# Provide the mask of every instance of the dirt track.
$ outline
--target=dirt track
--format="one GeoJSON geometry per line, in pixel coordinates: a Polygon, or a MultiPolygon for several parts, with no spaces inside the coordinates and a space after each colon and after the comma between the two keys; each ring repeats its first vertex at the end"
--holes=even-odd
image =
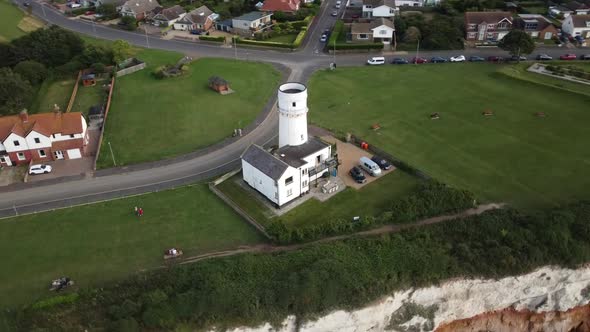
{"type": "Polygon", "coordinates": [[[296,250],[316,244],[337,241],[357,237],[364,237],[397,232],[407,229],[429,225],[453,219],[464,218],[470,216],[477,215],[489,210],[497,209],[503,207],[504,203],[489,203],[491,204],[480,205],[476,208],[471,209],[452,215],[446,215],[429,218],[410,224],[387,225],[373,229],[350,234],[329,237],[310,242],[299,244],[281,246],[279,245],[263,244],[251,246],[241,246],[235,249],[208,253],[183,259],[179,264],[187,264],[196,262],[207,259],[231,256],[246,253],[262,253],[283,252],[296,250]]]}

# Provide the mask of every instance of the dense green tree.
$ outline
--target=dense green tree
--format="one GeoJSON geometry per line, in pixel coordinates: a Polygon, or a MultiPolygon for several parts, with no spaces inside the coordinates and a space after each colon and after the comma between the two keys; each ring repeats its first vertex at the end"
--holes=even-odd
{"type": "Polygon", "coordinates": [[[137,21],[135,17],[129,16],[123,16],[121,19],[121,21],[122,25],[125,30],[133,31],[137,29],[137,21]]]}
{"type": "Polygon", "coordinates": [[[33,90],[31,84],[26,80],[22,78],[19,74],[15,73],[9,68],[0,68],[0,115],[14,114],[18,113],[29,106],[32,100],[33,90]]]}
{"type": "Polygon", "coordinates": [[[108,4],[103,4],[97,8],[96,12],[101,15],[103,15],[105,19],[111,19],[117,16],[117,12],[116,7],[114,3],[106,3],[108,4]]]}
{"type": "Polygon", "coordinates": [[[13,71],[18,74],[24,79],[28,81],[33,86],[37,85],[43,82],[47,78],[48,72],[47,68],[42,64],[38,62],[31,60],[23,61],[19,63],[14,67],[13,71]]]}
{"type": "Polygon", "coordinates": [[[65,64],[70,61],[76,56],[82,53],[84,46],[84,42],[79,36],[72,32],[54,25],[46,29],[39,29],[12,41],[14,53],[17,61],[33,60],[44,64],[49,67],[54,67],[65,64]]]}
{"type": "Polygon", "coordinates": [[[87,66],[89,66],[95,63],[101,63],[105,65],[110,65],[114,63],[113,49],[108,47],[94,45],[90,44],[91,45],[87,45],[82,53],[78,58],[80,62],[87,66]]]}
{"type": "Polygon", "coordinates": [[[13,45],[8,43],[0,42],[0,68],[3,67],[14,66],[17,62],[13,45]]]}
{"type": "Polygon", "coordinates": [[[131,45],[126,41],[122,40],[117,40],[113,43],[112,47],[113,59],[116,65],[120,64],[123,61],[128,58],[132,55],[131,49],[131,45]]]}
{"type": "Polygon", "coordinates": [[[436,15],[432,20],[427,23],[422,31],[422,42],[421,46],[426,49],[431,49],[435,50],[444,49],[463,49],[463,34],[455,20],[451,17],[436,15]]]}
{"type": "Polygon", "coordinates": [[[535,44],[530,35],[522,30],[514,29],[508,33],[505,37],[501,39],[498,45],[499,47],[513,55],[531,54],[535,48],[535,44]]]}
{"type": "Polygon", "coordinates": [[[419,40],[420,36],[420,31],[417,27],[411,26],[405,32],[403,36],[403,42],[406,43],[415,43],[419,40]]]}

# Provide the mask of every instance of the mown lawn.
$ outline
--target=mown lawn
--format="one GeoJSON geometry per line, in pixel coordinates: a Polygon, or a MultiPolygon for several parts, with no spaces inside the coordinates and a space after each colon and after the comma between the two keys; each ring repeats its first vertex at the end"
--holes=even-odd
{"type": "Polygon", "coordinates": [[[95,86],[84,87],[83,84],[79,86],[73,106],[71,112],[81,112],[87,115],[91,106],[98,105],[106,105],[106,99],[108,92],[101,86],[104,84],[110,82],[110,80],[101,80],[96,82],[95,86]]]}
{"type": "MultiPolygon", "coordinates": [[[[586,148],[590,137],[587,125],[590,121],[590,97],[575,93],[510,77],[498,72],[502,67],[496,64],[458,64],[411,66],[385,66],[378,68],[346,68],[316,73],[309,84],[310,98],[310,121],[340,133],[351,132],[382,148],[446,183],[473,191],[481,200],[507,202],[518,207],[530,208],[557,204],[590,197],[590,149],[586,148]],[[430,120],[430,114],[440,112],[440,120],[430,120]],[[377,122],[382,128],[376,132],[369,127],[377,122]],[[490,117],[481,116],[486,109],[495,113],[490,117]],[[546,112],[546,118],[535,117],[535,112],[546,112]]],[[[576,88],[588,92],[590,87],[585,86],[576,88]]]]}
{"type": "Polygon", "coordinates": [[[19,23],[24,16],[24,14],[22,11],[12,4],[10,0],[0,0],[0,42],[7,41],[21,36],[26,34],[17,27],[19,23]]]}
{"type": "Polygon", "coordinates": [[[187,256],[261,242],[259,235],[227,206],[210,192],[206,186],[200,185],[106,202],[8,219],[0,220],[0,251],[4,253],[3,266],[0,273],[0,307],[13,306],[31,302],[40,297],[50,295],[48,284],[52,279],[64,275],[71,276],[80,287],[101,284],[105,282],[119,279],[141,270],[157,267],[164,264],[162,256],[164,250],[173,246],[182,248],[187,256]],[[144,207],[145,215],[140,219],[133,214],[134,206],[144,207]]]}
{"type": "MultiPolygon", "coordinates": [[[[197,60],[190,64],[190,70],[185,76],[158,80],[152,76],[152,72],[156,67],[166,64],[175,64],[182,56],[177,53],[153,50],[143,50],[136,55],[149,65],[145,69],[116,80],[113,100],[106,127],[104,140],[111,143],[118,165],[124,165],[168,158],[193,151],[215,143],[231,135],[235,128],[244,127],[251,123],[262,110],[265,104],[274,92],[281,75],[270,65],[258,63],[206,58],[197,60]],[[214,75],[220,76],[229,81],[235,93],[227,95],[221,95],[208,88],[208,78],[214,75]]],[[[97,165],[104,168],[113,166],[111,158],[105,151],[105,143],[97,165]]]]}
{"type": "Polygon", "coordinates": [[[32,113],[44,113],[53,111],[54,105],[58,105],[62,112],[66,111],[73,89],[75,82],[75,77],[65,79],[48,79],[42,83],[32,104],[30,111],[32,113]]]}
{"type": "MultiPolygon", "coordinates": [[[[320,224],[342,218],[351,220],[355,216],[376,216],[385,210],[393,200],[402,197],[413,190],[418,183],[418,179],[401,171],[394,171],[371,183],[359,190],[348,188],[323,203],[312,198],[280,217],[273,217],[268,208],[255,198],[253,194],[239,186],[235,181],[242,176],[240,173],[218,185],[218,188],[256,220],[263,225],[269,221],[269,216],[279,219],[289,227],[303,226],[311,223],[320,224]]],[[[348,176],[345,172],[339,176],[348,176]]]]}
{"type": "Polygon", "coordinates": [[[286,34],[280,35],[264,40],[265,41],[273,42],[288,43],[293,43],[295,40],[297,36],[297,33],[293,34],[286,34]]]}

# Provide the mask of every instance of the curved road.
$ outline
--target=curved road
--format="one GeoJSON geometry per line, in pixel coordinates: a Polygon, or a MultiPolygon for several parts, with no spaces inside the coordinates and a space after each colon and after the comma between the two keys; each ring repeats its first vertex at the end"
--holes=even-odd
{"type": "MultiPolygon", "coordinates": [[[[0,217],[37,212],[171,188],[222,174],[239,165],[239,157],[248,145],[255,143],[263,145],[272,141],[276,136],[278,121],[277,113],[273,109],[264,120],[253,130],[240,139],[202,156],[157,167],[118,174],[87,178],[73,181],[43,185],[32,185],[18,190],[0,192],[0,217]]],[[[52,24],[98,38],[111,40],[123,39],[137,46],[154,48],[176,51],[197,57],[219,57],[261,61],[281,64],[292,70],[288,80],[305,82],[314,71],[327,67],[335,59],[339,66],[363,65],[368,55],[364,54],[339,55],[335,58],[320,51],[319,35],[323,29],[332,25],[335,20],[328,15],[335,0],[325,0],[320,13],[311,27],[306,41],[300,51],[292,52],[246,48],[239,47],[235,49],[230,47],[149,37],[142,34],[119,30],[75,19],[68,18],[52,8],[35,2],[31,3],[33,14],[52,24]]],[[[467,50],[460,52],[466,55],[476,54],[485,55],[507,55],[501,50],[467,50]]],[[[547,49],[542,52],[556,56],[566,51],[561,49],[547,49]]],[[[438,51],[436,55],[447,56],[457,55],[458,51],[438,51]]],[[[425,56],[432,56],[434,52],[420,52],[425,56]]]]}

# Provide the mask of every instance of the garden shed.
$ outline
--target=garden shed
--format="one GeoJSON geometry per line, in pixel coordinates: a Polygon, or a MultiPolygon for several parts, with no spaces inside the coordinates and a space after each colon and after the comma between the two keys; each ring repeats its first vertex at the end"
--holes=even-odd
{"type": "Polygon", "coordinates": [[[96,78],[95,74],[87,74],[83,76],[82,77],[82,82],[83,86],[87,87],[88,86],[94,86],[96,83],[96,78]]]}

